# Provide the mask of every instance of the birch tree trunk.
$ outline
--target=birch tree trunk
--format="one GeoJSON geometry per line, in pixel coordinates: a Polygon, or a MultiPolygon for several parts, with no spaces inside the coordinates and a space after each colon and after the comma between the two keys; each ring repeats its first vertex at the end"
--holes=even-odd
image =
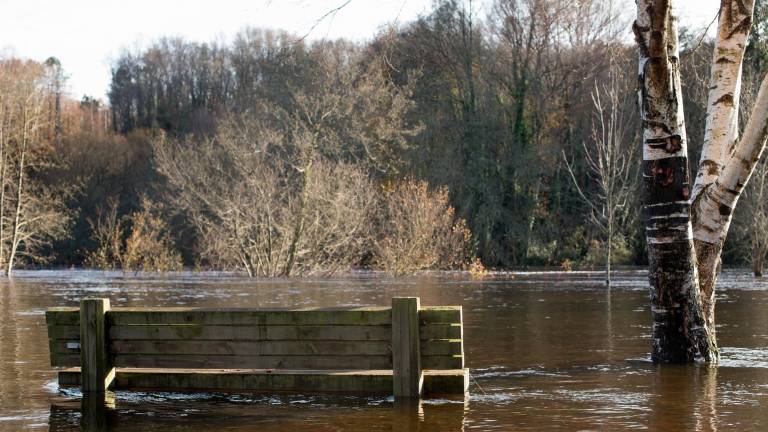
{"type": "Polygon", "coordinates": [[[687,150],[680,79],[676,20],[673,16],[670,0],[637,0],[637,19],[633,25],[639,52],[638,100],[643,129],[642,148],[643,206],[648,247],[650,292],[653,323],[652,332],[652,358],[654,362],[690,362],[696,360],[710,361],[716,358],[716,349],[705,322],[699,301],[699,287],[692,232],[687,150]]]}
{"type": "Polygon", "coordinates": [[[732,154],[738,137],[738,118],[743,58],[752,23],[754,0],[721,0],[718,28],[712,62],[704,141],[698,172],[692,195],[694,223],[693,232],[699,275],[700,292],[703,310],[708,326],[713,335],[715,331],[715,287],[720,258],[735,203],[744,185],[720,191],[716,185],[732,154]]]}
{"type": "Polygon", "coordinates": [[[703,308],[709,325],[714,327],[714,290],[717,273],[717,266],[736,204],[762,154],[768,135],[768,75],[762,81],[756,101],[743,135],[732,154],[728,157],[721,173],[715,182],[704,188],[695,203],[695,216],[694,232],[700,275],[703,308]]]}
{"type": "Polygon", "coordinates": [[[18,178],[16,186],[16,201],[11,237],[6,265],[6,275],[11,276],[19,243],[21,223],[22,208],[24,196],[23,192],[24,188],[25,165],[28,143],[31,133],[37,128],[38,116],[38,112],[28,118],[26,106],[24,111],[23,126],[24,128],[20,145],[19,153],[18,172],[18,178]]]}

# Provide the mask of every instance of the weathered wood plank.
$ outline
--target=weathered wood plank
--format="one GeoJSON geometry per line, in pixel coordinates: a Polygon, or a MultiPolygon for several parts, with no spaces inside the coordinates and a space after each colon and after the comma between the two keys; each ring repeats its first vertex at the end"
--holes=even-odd
{"type": "Polygon", "coordinates": [[[58,371],[58,383],[60,387],[70,387],[75,386],[79,387],[81,384],[81,376],[79,366],[70,368],[58,371]]]}
{"type": "Polygon", "coordinates": [[[110,339],[131,340],[253,340],[338,340],[361,341],[391,341],[391,329],[389,325],[341,326],[258,326],[206,326],[178,324],[180,325],[124,325],[112,326],[109,330],[110,339]]]}
{"type": "Polygon", "coordinates": [[[49,340],[49,348],[51,353],[60,354],[75,354],[79,355],[80,351],[80,344],[79,339],[72,341],[61,339],[59,340],[49,340]]]}
{"type": "Polygon", "coordinates": [[[57,339],[74,340],[80,340],[80,332],[79,325],[50,325],[47,327],[48,333],[48,337],[53,340],[57,339]]]}
{"type": "Polygon", "coordinates": [[[420,324],[450,324],[452,323],[461,324],[462,320],[462,306],[433,306],[431,307],[423,307],[419,312],[419,320],[420,324]]]}
{"type": "Polygon", "coordinates": [[[155,371],[126,370],[119,373],[117,385],[121,389],[150,389],[212,391],[245,391],[296,392],[333,392],[379,394],[387,394],[391,392],[392,374],[389,370],[326,373],[309,371],[273,371],[269,373],[262,371],[217,371],[213,373],[206,371],[175,371],[161,370],[161,374],[155,371]]]}
{"type": "Polygon", "coordinates": [[[421,341],[422,340],[437,339],[462,339],[462,326],[460,323],[444,324],[429,324],[421,325],[419,331],[421,341]]]}
{"type": "Polygon", "coordinates": [[[421,345],[420,348],[422,356],[431,356],[454,355],[463,355],[462,339],[446,340],[431,340],[421,341],[421,345]]]}
{"type": "Polygon", "coordinates": [[[216,368],[220,369],[233,368],[303,369],[321,369],[325,370],[336,369],[392,369],[392,358],[388,356],[251,356],[185,355],[153,355],[115,354],[113,358],[114,365],[118,367],[169,368],[194,368],[205,369],[216,368]]]}
{"type": "MultiPolygon", "coordinates": [[[[126,369],[116,369],[115,390],[153,390],[170,391],[174,390],[215,391],[236,391],[353,392],[383,394],[389,394],[392,389],[392,370],[293,370],[235,369],[164,369],[136,368],[126,369]],[[260,379],[259,376],[284,377],[286,378],[274,378],[270,381],[260,379]],[[313,377],[309,382],[306,377],[313,377]],[[231,378],[217,378],[223,376],[231,378]]],[[[467,368],[457,370],[424,370],[424,394],[452,395],[465,393],[468,389],[469,379],[467,368]]],[[[58,373],[59,387],[80,386],[80,368],[71,368],[58,373]]]]}
{"type": "Polygon", "coordinates": [[[424,370],[424,384],[423,393],[429,395],[452,395],[463,394],[467,392],[469,388],[469,369],[463,369],[439,370],[424,370]]]}
{"type": "Polygon", "coordinates": [[[320,309],[296,310],[209,309],[201,308],[123,308],[110,311],[107,318],[109,325],[162,324],[232,325],[259,325],[263,326],[274,325],[387,325],[391,323],[391,311],[387,308],[320,309]]]}
{"type": "Polygon", "coordinates": [[[421,359],[422,369],[464,369],[464,359],[463,355],[454,355],[452,356],[422,356],[421,359]]]}
{"type": "Polygon", "coordinates": [[[419,397],[421,393],[422,381],[420,357],[419,320],[419,298],[411,297],[393,297],[392,302],[392,348],[393,370],[393,391],[395,398],[402,398],[419,397]]]}
{"type": "MultiPolygon", "coordinates": [[[[214,341],[210,340],[200,341],[175,341],[113,340],[110,344],[110,352],[114,354],[143,354],[147,355],[162,354],[166,355],[175,354],[200,354],[239,356],[308,356],[321,355],[340,356],[344,355],[381,356],[391,356],[391,344],[386,341],[214,341]]],[[[444,354],[446,350],[439,347],[434,351],[439,354],[444,354]]]]}
{"type": "Polygon", "coordinates": [[[113,377],[113,370],[110,364],[107,349],[105,314],[110,308],[109,299],[86,298],[80,302],[80,363],[82,374],[81,390],[85,393],[104,393],[109,386],[113,377]]]}
{"type": "Polygon", "coordinates": [[[80,319],[79,316],[79,308],[75,307],[54,307],[46,310],[46,321],[49,326],[54,325],[72,325],[79,326],[80,319]]]}
{"type": "Polygon", "coordinates": [[[80,356],[79,352],[70,354],[64,353],[50,352],[51,366],[54,367],[69,367],[80,366],[80,356]]]}

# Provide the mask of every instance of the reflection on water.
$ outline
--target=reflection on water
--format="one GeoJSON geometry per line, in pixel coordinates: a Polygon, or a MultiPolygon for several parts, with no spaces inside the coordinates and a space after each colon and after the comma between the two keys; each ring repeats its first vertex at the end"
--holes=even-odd
{"type": "Polygon", "coordinates": [[[615,278],[612,291],[604,290],[600,273],[546,273],[536,272],[500,274],[485,280],[472,280],[453,273],[406,279],[394,279],[363,273],[334,280],[254,281],[225,274],[179,274],[164,276],[79,271],[22,272],[12,281],[0,281],[0,431],[32,429],[72,431],[80,429],[126,431],[222,430],[299,431],[367,430],[378,431],[544,430],[692,430],[697,431],[768,430],[768,360],[768,282],[737,271],[723,274],[718,297],[718,339],[723,346],[721,366],[655,366],[648,361],[650,313],[647,304],[647,279],[643,271],[625,271],[615,278]],[[108,296],[114,306],[210,306],[277,307],[387,305],[394,295],[419,295],[424,305],[459,304],[464,306],[466,356],[472,372],[471,396],[465,400],[428,400],[415,404],[396,405],[391,398],[306,395],[117,392],[114,408],[83,410],[78,390],[59,391],[49,361],[43,312],[52,305],[75,305],[84,295],[108,296]]]}

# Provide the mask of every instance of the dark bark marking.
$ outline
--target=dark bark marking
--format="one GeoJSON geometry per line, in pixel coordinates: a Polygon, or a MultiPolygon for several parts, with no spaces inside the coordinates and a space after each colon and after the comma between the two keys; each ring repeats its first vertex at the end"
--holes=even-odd
{"type": "Polygon", "coordinates": [[[752,166],[751,162],[745,159],[740,159],[740,163],[744,171],[749,172],[751,171],[752,166]]]}
{"type": "Polygon", "coordinates": [[[668,153],[673,154],[678,152],[682,147],[682,141],[680,135],[672,135],[665,138],[657,138],[647,139],[646,143],[650,147],[656,149],[664,149],[668,153]]]}
{"type": "Polygon", "coordinates": [[[737,0],[737,4],[741,13],[745,15],[750,15],[750,11],[748,7],[746,5],[743,0],[737,0]]]}
{"type": "Polygon", "coordinates": [[[719,173],[720,169],[719,164],[711,159],[707,159],[700,162],[700,170],[706,169],[708,174],[711,175],[716,175],[719,173]]]}
{"type": "Polygon", "coordinates": [[[689,184],[687,172],[687,157],[683,156],[676,156],[667,158],[655,160],[649,160],[643,161],[642,166],[644,189],[644,205],[650,205],[668,203],[678,201],[687,201],[689,193],[689,184]]]}
{"type": "MultiPolygon", "coordinates": [[[[671,129],[665,124],[665,123],[653,120],[649,120],[645,119],[647,120],[643,120],[643,127],[646,128],[656,127],[661,129],[664,132],[671,135],[672,133],[671,129]]],[[[649,143],[652,140],[648,140],[649,143]]]]}
{"type": "Polygon", "coordinates": [[[632,25],[632,30],[634,34],[637,45],[643,57],[649,57],[649,50],[642,33],[646,32],[650,30],[650,28],[646,26],[640,26],[635,20],[632,25]]]}
{"type": "Polygon", "coordinates": [[[722,104],[732,107],[734,106],[734,98],[732,93],[729,93],[722,95],[719,99],[714,102],[713,105],[722,104]]]}
{"type": "Polygon", "coordinates": [[[727,38],[730,38],[737,33],[744,33],[744,34],[748,33],[751,28],[752,24],[752,20],[751,16],[747,15],[741,22],[734,27],[728,35],[727,38]]]}
{"type": "Polygon", "coordinates": [[[718,208],[720,216],[729,216],[732,210],[731,208],[724,204],[720,204],[718,208]]]}

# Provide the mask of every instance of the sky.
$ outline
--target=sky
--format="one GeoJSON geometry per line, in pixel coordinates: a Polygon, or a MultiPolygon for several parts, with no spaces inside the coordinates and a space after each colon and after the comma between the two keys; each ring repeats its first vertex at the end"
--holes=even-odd
{"type": "MultiPolygon", "coordinates": [[[[79,99],[83,94],[105,99],[110,79],[110,65],[123,49],[140,47],[162,36],[181,36],[186,39],[203,42],[218,39],[226,40],[245,27],[279,28],[312,39],[344,37],[360,41],[371,39],[378,30],[389,24],[410,21],[430,10],[432,0],[352,0],[337,12],[318,22],[320,18],[349,0],[42,0],[0,0],[0,57],[10,55],[42,61],[51,56],[59,58],[67,74],[70,96],[79,99]]],[[[677,0],[678,12],[682,25],[705,26],[716,16],[719,0],[677,0]]]]}

